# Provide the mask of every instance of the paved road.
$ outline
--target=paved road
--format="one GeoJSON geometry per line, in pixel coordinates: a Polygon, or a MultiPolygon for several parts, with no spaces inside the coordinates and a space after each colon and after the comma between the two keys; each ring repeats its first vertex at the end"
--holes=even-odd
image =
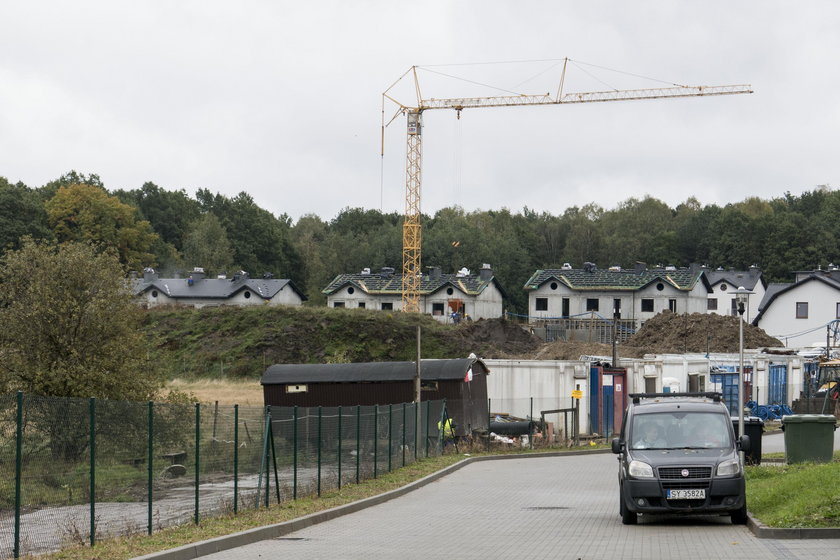
{"type": "Polygon", "coordinates": [[[207,560],[288,559],[302,560],[331,558],[372,560],[382,558],[406,560],[465,559],[670,559],[675,558],[720,559],[840,559],[840,546],[836,540],[775,540],[755,538],[745,526],[732,526],[727,517],[641,518],[638,526],[623,526],[618,515],[616,471],[616,459],[611,453],[582,456],[520,459],[475,462],[404,497],[278,538],[203,557],[207,560]]]}

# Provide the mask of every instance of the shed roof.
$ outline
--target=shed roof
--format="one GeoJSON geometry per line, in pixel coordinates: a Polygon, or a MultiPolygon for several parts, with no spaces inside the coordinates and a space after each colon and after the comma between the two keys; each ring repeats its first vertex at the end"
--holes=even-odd
{"type": "MultiPolygon", "coordinates": [[[[261,385],[316,383],[351,383],[409,381],[413,379],[415,374],[415,362],[369,362],[365,363],[321,364],[275,364],[266,369],[261,380],[261,385]]],[[[473,367],[473,374],[490,372],[483,361],[477,358],[466,358],[462,359],[421,359],[421,379],[430,381],[445,380],[462,380],[469,369],[473,367]]]]}

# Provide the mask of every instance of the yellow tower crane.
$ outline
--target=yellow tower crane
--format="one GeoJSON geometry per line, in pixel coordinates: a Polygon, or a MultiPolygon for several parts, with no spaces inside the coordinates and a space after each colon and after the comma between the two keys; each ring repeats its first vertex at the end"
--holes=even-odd
{"type": "Polygon", "coordinates": [[[419,312],[419,294],[422,277],[421,260],[421,227],[420,218],[422,155],[422,115],[424,111],[435,109],[454,109],[459,115],[462,109],[473,108],[574,104],[582,103],[711,96],[752,93],[750,85],[692,86],[677,85],[673,87],[564,93],[563,88],[569,59],[565,57],[556,97],[548,93],[477,97],[426,99],[422,98],[416,65],[410,68],[382,94],[382,144],[384,153],[384,128],[400,115],[404,114],[407,118],[406,175],[405,212],[403,230],[402,297],[402,310],[406,312],[419,312]],[[394,98],[390,91],[407,76],[411,76],[417,101],[412,106],[406,105],[394,98]],[[385,122],[385,99],[399,106],[390,121],[385,122]]]}

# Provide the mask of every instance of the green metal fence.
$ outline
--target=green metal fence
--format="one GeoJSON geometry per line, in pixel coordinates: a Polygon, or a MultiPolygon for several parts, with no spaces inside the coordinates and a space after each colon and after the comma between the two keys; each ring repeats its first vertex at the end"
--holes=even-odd
{"type": "Polygon", "coordinates": [[[136,533],[151,533],[163,527],[185,523],[200,523],[202,518],[314,494],[375,477],[426,456],[441,454],[441,441],[437,426],[446,408],[443,400],[420,403],[421,422],[415,432],[416,404],[318,408],[238,406],[240,405],[145,403],[0,394],[0,558],[8,558],[57,550],[69,544],[94,544],[102,537],[136,533]]]}

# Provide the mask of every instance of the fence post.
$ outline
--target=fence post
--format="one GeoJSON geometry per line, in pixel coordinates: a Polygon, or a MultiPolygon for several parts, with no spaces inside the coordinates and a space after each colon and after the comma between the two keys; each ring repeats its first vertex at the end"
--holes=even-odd
{"type": "Polygon", "coordinates": [[[378,475],[378,405],[374,405],[374,465],[373,474],[374,480],[378,475]]]}
{"type": "Polygon", "coordinates": [[[388,439],[388,472],[391,472],[392,468],[392,444],[393,410],[393,405],[389,403],[389,416],[388,439]]]}
{"type": "Polygon", "coordinates": [[[490,419],[492,416],[491,400],[492,399],[488,398],[488,421],[487,444],[487,451],[489,452],[490,451],[491,443],[492,435],[491,437],[491,432],[489,426],[490,419]]]}
{"type": "Polygon", "coordinates": [[[154,401],[148,401],[148,427],[147,431],[148,435],[147,450],[147,501],[148,505],[147,512],[147,532],[150,536],[153,531],[153,481],[154,433],[154,401]]]}
{"type": "Polygon", "coordinates": [[[22,453],[22,447],[23,401],[23,391],[18,391],[16,397],[17,402],[16,419],[15,484],[15,507],[14,530],[14,558],[20,558],[20,522],[21,500],[22,453]]]}
{"type": "Polygon", "coordinates": [[[293,409],[293,499],[297,500],[298,467],[298,407],[296,404],[293,409]]]}
{"type": "Polygon", "coordinates": [[[360,478],[360,417],[361,419],[360,410],[360,405],[356,405],[356,477],[356,484],[359,484],[360,478]]]}
{"type": "Polygon", "coordinates": [[[428,459],[430,450],[429,447],[430,443],[429,442],[429,425],[430,409],[431,401],[427,400],[426,403],[426,411],[425,432],[426,450],[425,455],[428,459]]]}
{"type": "Polygon", "coordinates": [[[418,458],[419,438],[421,433],[420,426],[420,416],[421,406],[419,402],[414,402],[413,405],[414,409],[413,413],[414,423],[413,436],[412,440],[414,441],[414,462],[416,462],[418,458]]]}
{"type": "Polygon", "coordinates": [[[533,397],[530,397],[530,407],[529,422],[528,426],[529,430],[528,429],[529,435],[529,448],[533,450],[533,397]]]}
{"type": "Polygon", "coordinates": [[[341,489],[342,473],[341,474],[342,459],[341,455],[342,451],[342,408],[340,405],[338,408],[338,443],[337,447],[338,453],[338,489],[341,489]]]}
{"type": "Polygon", "coordinates": [[[89,414],[90,436],[90,543],[92,547],[95,545],[95,503],[96,499],[95,490],[95,479],[96,469],[95,465],[96,451],[96,439],[95,435],[96,423],[96,399],[92,397],[89,400],[89,414]]]}
{"type": "Polygon", "coordinates": [[[318,406],[318,417],[317,440],[317,493],[320,498],[321,495],[321,484],[322,450],[321,444],[322,436],[322,407],[318,406]]]}
{"type": "Polygon", "coordinates": [[[196,525],[199,524],[199,487],[200,477],[199,473],[200,465],[200,403],[195,403],[195,504],[194,521],[196,525]]]}
{"type": "Polygon", "coordinates": [[[401,447],[402,455],[402,466],[405,466],[406,455],[405,451],[406,443],[406,403],[402,403],[402,443],[401,447]]]}
{"type": "Polygon", "coordinates": [[[234,501],[233,508],[235,516],[238,512],[238,467],[239,431],[239,405],[235,403],[234,408],[234,455],[233,459],[234,465],[233,464],[234,476],[234,501]]]}

